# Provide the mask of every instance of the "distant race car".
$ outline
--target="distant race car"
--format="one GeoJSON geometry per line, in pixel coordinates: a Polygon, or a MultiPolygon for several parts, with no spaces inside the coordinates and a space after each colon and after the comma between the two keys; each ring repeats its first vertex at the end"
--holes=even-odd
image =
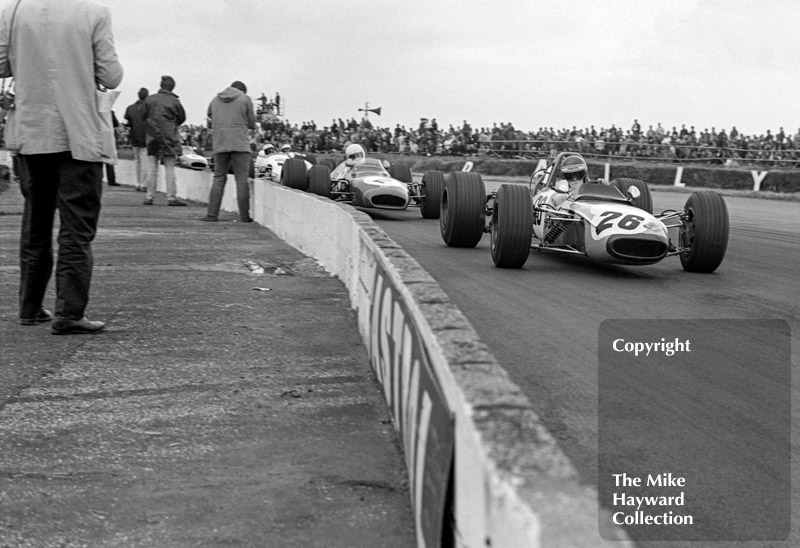
{"type": "Polygon", "coordinates": [[[178,159],[178,166],[198,170],[209,168],[209,162],[207,158],[197,153],[193,147],[185,145],[181,147],[182,152],[178,159]]]}
{"type": "Polygon", "coordinates": [[[361,148],[362,152],[349,155],[335,167],[329,163],[314,166],[305,173],[297,160],[287,160],[284,167],[281,184],[306,191],[338,201],[348,201],[357,207],[400,210],[404,210],[410,207],[420,207],[423,218],[437,218],[439,214],[439,199],[444,183],[443,176],[438,172],[418,183],[414,182],[409,166],[401,163],[391,163],[374,158],[367,158],[366,153],[360,145],[350,145],[361,148]],[[430,196],[426,195],[426,189],[430,192],[430,196]]]}
{"type": "Polygon", "coordinates": [[[254,172],[256,178],[265,178],[276,182],[281,180],[281,175],[284,163],[289,159],[298,158],[305,162],[306,171],[317,162],[313,155],[308,155],[298,152],[293,152],[282,146],[282,152],[277,152],[274,147],[270,145],[263,148],[257,155],[254,162],[254,172]]]}
{"type": "Polygon", "coordinates": [[[531,249],[584,256],[593,261],[627,265],[647,265],[656,263],[668,256],[678,256],[685,271],[709,273],[716,270],[725,256],[729,230],[728,210],[721,194],[709,191],[696,191],[689,196],[682,211],[668,210],[653,216],[652,195],[642,180],[621,178],[607,184],[601,179],[590,183],[583,158],[574,153],[562,152],[545,168],[534,173],[529,186],[518,184],[502,184],[497,191],[487,195],[480,174],[455,172],[446,181],[441,204],[440,228],[443,239],[449,247],[475,247],[485,231],[491,234],[491,255],[495,265],[504,268],[521,268],[527,260],[531,249]],[[573,187],[567,177],[578,184],[573,187]],[[572,162],[572,169],[564,162],[572,162]]]}

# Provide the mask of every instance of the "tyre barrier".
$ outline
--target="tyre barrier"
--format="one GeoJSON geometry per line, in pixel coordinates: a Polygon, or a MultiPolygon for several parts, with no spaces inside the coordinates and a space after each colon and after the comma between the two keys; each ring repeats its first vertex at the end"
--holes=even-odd
{"type": "MultiPolygon", "coordinates": [[[[625,531],[612,523],[610,511],[598,508],[596,489],[580,482],[577,472],[536,415],[527,397],[509,378],[467,320],[428,273],[364,213],[352,207],[264,180],[251,182],[251,216],[289,244],[313,258],[346,285],[352,306],[357,311],[359,330],[368,352],[370,363],[382,387],[405,456],[418,548],[445,546],[509,548],[594,547],[634,548],[625,531]]],[[[178,197],[206,203],[213,174],[179,169],[177,173],[178,197]]],[[[122,160],[116,169],[119,183],[135,185],[134,162],[122,160]]],[[[235,181],[229,176],[221,209],[237,213],[235,181]]],[[[165,190],[162,169],[156,188],[165,190]]]]}

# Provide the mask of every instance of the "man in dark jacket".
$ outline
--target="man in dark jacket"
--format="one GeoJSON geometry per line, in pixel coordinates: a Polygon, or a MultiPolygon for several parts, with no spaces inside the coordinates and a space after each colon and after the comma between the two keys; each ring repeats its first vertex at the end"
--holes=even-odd
{"type": "Polygon", "coordinates": [[[168,206],[185,206],[186,204],[177,198],[175,167],[177,158],[181,153],[182,140],[179,134],[179,129],[186,119],[186,115],[177,95],[173,93],[175,82],[171,76],[162,76],[159,92],[150,96],[145,100],[143,118],[147,126],[147,152],[149,164],[149,171],[147,195],[144,205],[153,205],[153,199],[158,179],[158,166],[160,161],[165,167],[168,206]]]}
{"type": "Polygon", "coordinates": [[[217,94],[208,107],[208,123],[212,130],[212,137],[214,160],[214,181],[210,192],[207,216],[201,220],[208,221],[217,221],[229,169],[232,167],[236,183],[239,218],[240,222],[251,222],[248,175],[252,161],[250,142],[250,130],[254,129],[256,122],[253,104],[246,92],[246,87],[241,81],[235,81],[229,87],[217,94]]]}
{"type": "Polygon", "coordinates": [[[143,117],[145,99],[149,96],[149,91],[143,87],[138,91],[138,100],[133,104],[127,107],[124,118],[129,129],[129,133],[130,143],[133,149],[137,182],[137,191],[146,191],[147,187],[147,178],[149,174],[147,160],[146,137],[146,124],[143,117]]]}

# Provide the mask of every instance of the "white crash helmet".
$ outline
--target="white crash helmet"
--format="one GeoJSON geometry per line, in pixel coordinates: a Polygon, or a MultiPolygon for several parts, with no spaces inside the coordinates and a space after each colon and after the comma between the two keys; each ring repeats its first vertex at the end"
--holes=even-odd
{"type": "Polygon", "coordinates": [[[565,179],[569,181],[577,180],[581,180],[585,178],[587,170],[586,162],[579,155],[570,155],[563,159],[561,166],[561,172],[565,179]]]}
{"type": "Polygon", "coordinates": [[[280,147],[280,151],[284,153],[287,153],[291,151],[291,145],[289,144],[284,144],[280,147]]]}
{"type": "Polygon", "coordinates": [[[276,152],[275,146],[273,144],[269,143],[263,147],[262,151],[263,151],[265,155],[267,154],[271,154],[276,152]]]}
{"type": "Polygon", "coordinates": [[[366,158],[366,150],[362,145],[358,144],[349,144],[345,150],[345,154],[346,160],[353,161],[360,158],[366,158]]]}

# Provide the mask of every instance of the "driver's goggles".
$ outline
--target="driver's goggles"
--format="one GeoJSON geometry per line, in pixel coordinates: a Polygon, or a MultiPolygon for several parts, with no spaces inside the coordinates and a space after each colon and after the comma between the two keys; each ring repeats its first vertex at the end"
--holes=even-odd
{"type": "Polygon", "coordinates": [[[565,173],[564,176],[567,181],[571,181],[576,180],[583,179],[585,175],[585,170],[580,170],[580,171],[568,173],[565,173]]]}

